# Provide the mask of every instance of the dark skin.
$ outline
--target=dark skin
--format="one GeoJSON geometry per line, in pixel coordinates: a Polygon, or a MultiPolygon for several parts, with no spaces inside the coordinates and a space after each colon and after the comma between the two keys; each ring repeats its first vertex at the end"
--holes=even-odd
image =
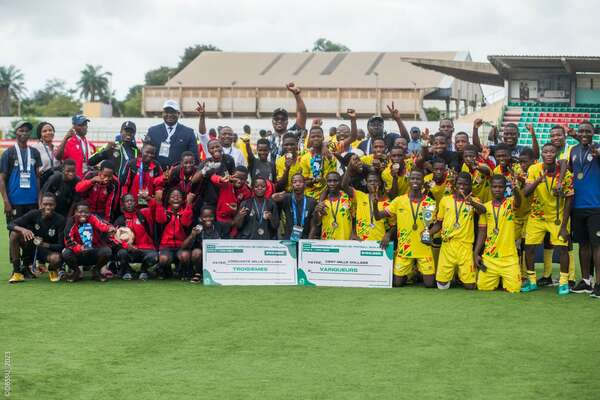
{"type": "Polygon", "coordinates": [[[482,174],[486,176],[491,176],[491,169],[487,164],[483,163],[479,163],[477,160],[477,154],[470,150],[466,150],[463,154],[464,163],[468,166],[471,172],[478,170],[482,174]]]}
{"type": "Polygon", "coordinates": [[[395,104],[392,101],[391,105],[387,105],[387,108],[390,114],[390,117],[397,123],[401,136],[405,138],[405,139],[409,141],[410,135],[403,122],[401,118],[401,115],[399,110],[395,108],[395,104]]]}
{"type": "Polygon", "coordinates": [[[79,125],[73,124],[71,129],[66,133],[61,142],[57,148],[56,152],[56,156],[58,159],[62,159],[64,154],[64,149],[67,141],[72,137],[76,135],[80,137],[84,137],[87,135],[88,127],[88,123],[87,121],[79,125]]]}
{"type": "MultiPolygon", "coordinates": [[[[584,279],[589,279],[592,266],[595,266],[595,276],[600,278],[600,246],[592,246],[590,242],[583,244],[579,243],[579,253],[581,273],[581,277],[584,279]]],[[[579,124],[578,135],[584,153],[589,149],[590,153],[596,160],[600,155],[593,141],[594,128],[588,124],[579,124]]],[[[572,165],[570,167],[572,172],[572,165]]]]}
{"type": "Polygon", "coordinates": [[[392,177],[392,185],[387,195],[391,198],[395,198],[398,194],[398,177],[405,175],[405,167],[404,160],[405,152],[400,148],[394,148],[389,152],[389,157],[392,164],[391,166],[390,173],[392,177]]]}
{"type": "MultiPolygon", "coordinates": [[[[317,153],[321,153],[323,159],[331,159],[332,157],[331,153],[328,151],[327,146],[323,146],[324,139],[322,131],[319,129],[311,129],[309,136],[309,143],[313,152],[317,153]]],[[[314,185],[316,181],[315,178],[307,178],[305,181],[306,186],[310,187],[314,185]]]]}
{"type": "Polygon", "coordinates": [[[277,181],[277,190],[281,191],[285,190],[288,183],[289,178],[289,174],[291,166],[297,161],[298,145],[296,139],[289,137],[284,140],[282,146],[283,146],[285,161],[285,168],[284,173],[280,180],[277,181]]]}
{"type": "MultiPolygon", "coordinates": [[[[544,172],[531,183],[526,185],[523,191],[524,195],[528,197],[533,193],[539,184],[545,181],[547,175],[556,175],[557,169],[559,168],[556,162],[556,148],[553,146],[544,146],[542,150],[542,158],[544,165],[544,172]]],[[[566,241],[570,240],[567,225],[568,224],[572,201],[572,196],[565,198],[565,203],[563,209],[563,215],[560,225],[559,237],[566,241]]],[[[568,246],[553,246],[559,251],[560,263],[560,271],[563,273],[568,273],[569,259],[568,250],[568,246]]],[[[525,245],[525,258],[528,271],[534,271],[534,261],[535,251],[537,244],[525,245]]],[[[555,188],[555,195],[559,195],[555,188]]]]}
{"type": "MultiPolygon", "coordinates": [[[[292,193],[296,202],[300,202],[304,198],[305,183],[305,179],[301,174],[297,174],[292,177],[291,185],[292,183],[292,193]]],[[[309,238],[318,238],[318,224],[319,220],[315,212],[311,219],[311,224],[309,232],[309,238]]],[[[278,193],[274,193],[271,198],[275,203],[280,203],[285,199],[286,192],[283,191],[278,193]]]]}
{"type": "MultiPolygon", "coordinates": [[[[326,215],[328,206],[324,203],[325,196],[332,202],[337,201],[340,195],[341,187],[341,178],[339,174],[335,173],[329,173],[326,178],[327,189],[321,197],[319,202],[315,208],[315,213],[318,219],[320,225],[322,217],[326,215]]],[[[359,240],[355,233],[354,219],[353,224],[350,240],[359,240]]]]}
{"type": "MultiPolygon", "coordinates": [[[[265,195],[267,187],[266,181],[263,179],[255,179],[253,187],[254,197],[258,204],[263,204],[265,201],[265,195]]],[[[251,210],[243,206],[238,212],[232,223],[238,228],[242,227],[244,220],[251,210]]],[[[273,226],[272,215],[271,211],[264,210],[263,215],[263,219],[270,222],[270,224],[273,229],[277,229],[277,227],[273,226]]]]}

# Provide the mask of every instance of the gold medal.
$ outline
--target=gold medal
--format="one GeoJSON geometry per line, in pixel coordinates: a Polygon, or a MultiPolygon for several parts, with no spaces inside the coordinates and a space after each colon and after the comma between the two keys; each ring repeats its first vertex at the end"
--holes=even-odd
{"type": "Polygon", "coordinates": [[[499,230],[498,228],[494,228],[493,231],[494,234],[497,235],[499,234],[499,230]]]}
{"type": "Polygon", "coordinates": [[[458,229],[460,228],[460,224],[459,222],[455,222],[453,226],[455,228],[453,229],[458,229]]]}
{"type": "Polygon", "coordinates": [[[412,226],[412,230],[415,231],[416,231],[418,227],[416,223],[415,222],[412,226]]]}
{"type": "Polygon", "coordinates": [[[557,226],[561,224],[561,223],[560,219],[556,219],[554,222],[556,226],[557,224],[557,226]]]}
{"type": "Polygon", "coordinates": [[[577,175],[577,179],[581,180],[585,177],[584,176],[583,172],[579,172],[577,175]]]}
{"type": "Polygon", "coordinates": [[[332,224],[333,229],[336,229],[338,226],[337,222],[334,221],[332,224]]]}
{"type": "Polygon", "coordinates": [[[264,229],[260,228],[257,230],[258,235],[261,235],[261,237],[264,233],[264,229]]]}

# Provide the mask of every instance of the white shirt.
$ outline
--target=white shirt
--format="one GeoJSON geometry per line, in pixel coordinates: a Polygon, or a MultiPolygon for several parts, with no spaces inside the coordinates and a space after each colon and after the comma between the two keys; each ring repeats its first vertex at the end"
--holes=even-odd
{"type": "Polygon", "coordinates": [[[58,167],[63,163],[54,156],[54,149],[46,148],[42,142],[38,142],[30,146],[33,148],[37,149],[40,154],[42,162],[42,166],[41,167],[40,172],[44,172],[51,169],[53,167],[58,167]],[[52,167],[51,157],[53,160],[53,165],[52,167]]]}
{"type": "Polygon", "coordinates": [[[177,129],[178,123],[173,124],[175,125],[170,126],[165,123],[164,124],[168,136],[167,137],[166,142],[168,142],[170,143],[171,136],[175,133],[176,129],[177,129]],[[171,131],[170,129],[171,127],[171,131]]]}
{"type": "Polygon", "coordinates": [[[224,147],[223,148],[223,153],[229,155],[234,159],[236,167],[242,165],[246,167],[247,167],[247,163],[245,158],[244,157],[242,152],[238,149],[232,146],[228,148],[224,147]]]}

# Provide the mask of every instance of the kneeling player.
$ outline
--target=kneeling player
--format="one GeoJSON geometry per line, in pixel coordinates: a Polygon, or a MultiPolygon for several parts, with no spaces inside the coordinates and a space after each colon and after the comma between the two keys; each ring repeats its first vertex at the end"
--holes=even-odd
{"type": "Polygon", "coordinates": [[[13,265],[13,273],[9,281],[10,283],[23,282],[24,274],[28,274],[30,264],[35,268],[37,263],[48,263],[49,278],[53,283],[59,280],[58,271],[62,264],[61,251],[64,245],[63,240],[65,221],[64,217],[55,212],[56,204],[56,197],[51,193],[45,193],[41,199],[41,208],[37,210],[32,210],[10,222],[8,226],[10,232],[10,258],[13,265]]]}
{"type": "Polygon", "coordinates": [[[99,218],[91,214],[89,206],[84,202],[80,202],[75,206],[72,225],[66,229],[65,248],[62,253],[63,259],[70,269],[67,278],[70,283],[79,280],[83,277],[82,266],[91,266],[92,278],[104,283],[107,279],[102,273],[101,268],[111,260],[112,252],[105,239],[104,234],[113,235],[115,231],[114,227],[104,222],[99,218]]]}
{"type": "MultiPolygon", "coordinates": [[[[434,199],[423,192],[424,176],[423,171],[414,169],[409,173],[410,192],[394,199],[381,213],[377,208],[377,202],[373,202],[375,209],[375,217],[379,219],[385,216],[395,216],[396,220],[397,242],[397,251],[394,264],[393,277],[393,285],[397,287],[406,285],[408,277],[416,266],[423,277],[424,285],[429,288],[435,287],[435,270],[432,251],[431,247],[421,242],[422,233],[426,227],[423,221],[423,212],[431,214],[430,223],[434,221],[436,208],[434,199]]],[[[383,241],[389,242],[393,230],[387,232],[383,241]]]]}
{"type": "Polygon", "coordinates": [[[140,193],[142,201],[147,203],[151,206],[137,210],[135,197],[131,194],[126,194],[122,199],[121,203],[122,214],[115,222],[115,226],[120,227],[127,227],[134,233],[133,244],[123,243],[123,248],[119,249],[117,253],[117,258],[119,261],[119,274],[123,280],[132,280],[132,270],[129,263],[141,263],[141,269],[138,279],[143,280],[148,280],[148,269],[159,261],[153,238],[154,214],[154,200],[149,200],[146,193],[140,193]]]}
{"type": "Polygon", "coordinates": [[[477,286],[479,290],[489,291],[494,290],[498,287],[501,277],[504,290],[512,293],[520,291],[521,281],[518,255],[515,243],[515,234],[514,219],[515,211],[520,205],[520,196],[517,186],[513,185],[514,196],[506,198],[504,196],[507,185],[507,179],[502,175],[494,175],[491,179],[491,191],[493,199],[485,204],[486,212],[479,217],[479,228],[475,250],[476,265],[480,271],[477,278],[477,286]],[[483,256],[479,255],[483,249],[483,256]]]}
{"type": "Polygon", "coordinates": [[[438,289],[448,289],[453,278],[455,269],[458,269],[458,276],[464,288],[470,290],[475,288],[476,278],[475,262],[473,254],[474,232],[474,220],[475,214],[483,214],[487,209],[475,199],[471,197],[471,188],[472,184],[471,175],[466,172],[460,172],[456,180],[456,189],[453,195],[443,197],[439,205],[437,221],[432,231],[436,232],[441,229],[442,242],[436,275],[438,289]]]}

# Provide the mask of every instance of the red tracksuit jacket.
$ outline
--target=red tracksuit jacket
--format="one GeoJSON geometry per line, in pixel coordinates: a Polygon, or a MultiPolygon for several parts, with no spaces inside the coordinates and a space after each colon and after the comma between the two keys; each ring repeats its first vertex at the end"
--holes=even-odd
{"type": "MultiPolygon", "coordinates": [[[[104,222],[94,215],[89,215],[88,221],[91,225],[93,229],[92,246],[96,248],[107,245],[101,238],[101,234],[108,232],[111,225],[104,222]]],[[[73,252],[77,254],[84,250],[83,243],[79,234],[79,222],[74,222],[65,236],[65,247],[72,250],[73,252]]]]}
{"type": "Polygon", "coordinates": [[[235,189],[232,183],[223,181],[221,176],[215,175],[211,175],[211,182],[219,188],[219,195],[216,210],[216,220],[220,222],[231,222],[237,213],[240,203],[245,200],[252,197],[252,192],[249,187],[245,184],[239,189],[235,189]],[[230,204],[236,204],[236,208],[230,207],[230,204]]]}
{"type": "MultiPolygon", "coordinates": [[[[125,226],[132,230],[135,236],[133,246],[142,250],[156,250],[153,238],[154,217],[156,203],[152,198],[149,202],[149,206],[138,211],[132,212],[123,211],[122,215],[117,220],[115,223],[116,226],[125,226]],[[142,215],[146,222],[146,224],[139,220],[138,213],[142,215]]],[[[126,249],[130,247],[126,242],[121,242],[122,247],[126,249]]]]}
{"type": "Polygon", "coordinates": [[[105,220],[110,221],[119,199],[119,194],[120,192],[118,179],[114,176],[111,182],[106,185],[102,185],[92,182],[92,178],[96,176],[97,172],[90,172],[80,181],[76,184],[75,189],[88,204],[92,213],[103,215],[105,220]]]}
{"type": "MultiPolygon", "coordinates": [[[[148,191],[150,196],[154,196],[156,190],[161,187],[162,181],[162,169],[156,163],[152,162],[148,167],[143,169],[142,188],[148,191]]],[[[132,194],[137,203],[138,194],[140,190],[139,186],[140,180],[140,176],[139,174],[141,162],[141,158],[135,159],[135,165],[133,168],[130,164],[124,181],[121,194],[123,196],[127,194],[132,194]]]]}
{"type": "Polygon", "coordinates": [[[159,247],[160,248],[169,248],[173,249],[180,248],[184,240],[187,238],[188,234],[187,229],[193,224],[193,213],[191,205],[186,204],[184,208],[175,211],[169,206],[166,210],[162,204],[157,202],[155,210],[155,219],[156,223],[164,225],[159,247]]]}

